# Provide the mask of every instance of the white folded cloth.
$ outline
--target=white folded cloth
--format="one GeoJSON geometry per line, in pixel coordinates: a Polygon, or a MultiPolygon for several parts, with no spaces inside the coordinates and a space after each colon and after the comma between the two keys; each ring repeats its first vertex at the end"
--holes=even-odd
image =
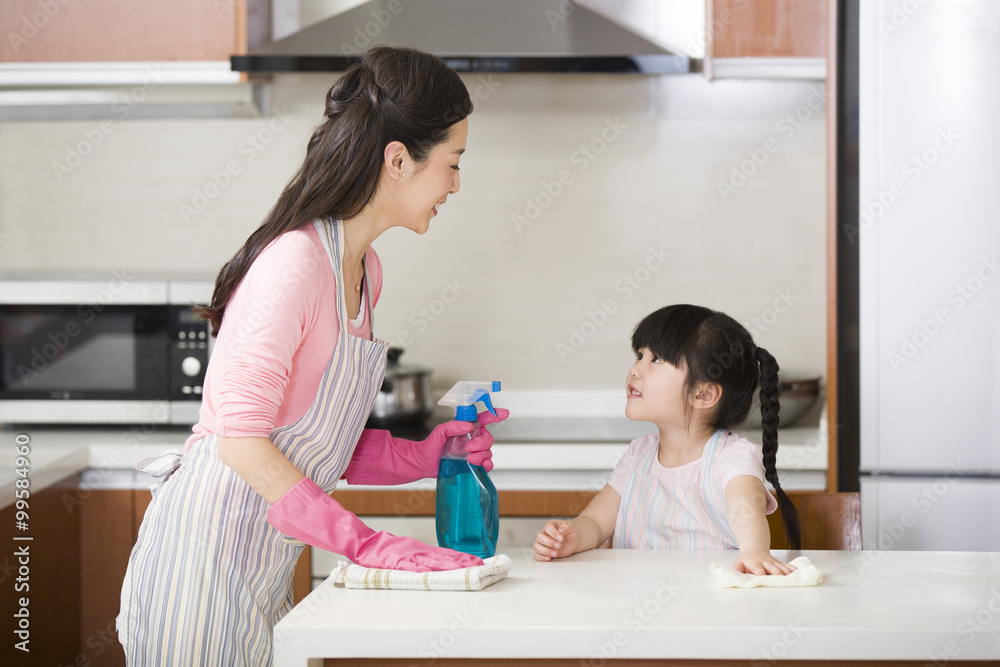
{"type": "Polygon", "coordinates": [[[359,589],[435,590],[450,591],[473,591],[480,590],[507,577],[512,561],[506,554],[499,554],[493,557],[485,559],[483,565],[451,570],[419,573],[401,570],[368,568],[345,561],[339,562],[331,572],[330,579],[333,584],[343,584],[348,588],[359,589]]]}
{"type": "Polygon", "coordinates": [[[814,586],[821,584],[824,579],[824,573],[805,556],[799,556],[788,563],[798,568],[789,575],[756,575],[738,572],[733,568],[714,563],[710,564],[710,570],[719,586],[724,588],[731,587],[743,588],[760,587],[791,587],[814,586]]]}

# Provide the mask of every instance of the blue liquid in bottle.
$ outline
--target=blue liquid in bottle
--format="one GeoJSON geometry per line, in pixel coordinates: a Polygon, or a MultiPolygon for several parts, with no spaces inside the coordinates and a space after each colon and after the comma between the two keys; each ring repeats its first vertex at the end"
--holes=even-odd
{"type": "Polygon", "coordinates": [[[445,447],[445,457],[441,459],[437,481],[436,508],[436,529],[439,546],[471,554],[484,559],[495,555],[499,529],[498,492],[483,467],[471,464],[464,458],[464,444],[471,436],[457,436],[449,440],[445,447]],[[452,458],[460,452],[463,458],[452,458]],[[453,446],[452,440],[458,440],[457,447],[453,446]]]}

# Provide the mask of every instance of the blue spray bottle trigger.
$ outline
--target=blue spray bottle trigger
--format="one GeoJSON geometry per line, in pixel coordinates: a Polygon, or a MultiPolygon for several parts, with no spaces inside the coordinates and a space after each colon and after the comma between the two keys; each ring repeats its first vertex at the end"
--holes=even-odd
{"type": "MultiPolygon", "coordinates": [[[[497,414],[495,409],[491,402],[490,393],[484,392],[481,397],[476,400],[478,401],[482,401],[489,412],[495,416],[497,414]]],[[[494,386],[499,385],[499,382],[494,382],[494,386]]],[[[499,387],[497,387],[493,390],[499,390],[499,387]]]]}

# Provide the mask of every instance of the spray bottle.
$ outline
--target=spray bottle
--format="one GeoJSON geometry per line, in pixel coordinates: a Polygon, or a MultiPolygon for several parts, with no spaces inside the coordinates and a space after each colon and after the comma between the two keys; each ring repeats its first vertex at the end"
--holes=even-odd
{"type": "Polygon", "coordinates": [[[437,479],[436,506],[436,529],[439,546],[471,554],[483,558],[495,556],[499,527],[499,508],[497,490],[483,467],[469,463],[466,458],[465,444],[480,434],[475,403],[482,402],[492,414],[496,414],[489,394],[500,390],[500,382],[471,382],[463,381],[455,384],[437,404],[454,408],[455,420],[473,422],[473,430],[468,434],[449,437],[444,446],[437,479]]]}

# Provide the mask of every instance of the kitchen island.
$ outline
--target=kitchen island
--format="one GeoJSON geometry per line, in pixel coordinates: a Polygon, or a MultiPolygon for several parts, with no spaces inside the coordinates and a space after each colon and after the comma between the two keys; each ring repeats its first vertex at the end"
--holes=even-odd
{"type": "Polygon", "coordinates": [[[1000,553],[839,551],[809,551],[802,553],[827,574],[819,587],[795,588],[720,589],[709,571],[710,563],[732,564],[734,551],[673,552],[596,550],[555,562],[538,563],[526,552],[510,553],[513,563],[509,577],[480,592],[449,592],[350,590],[325,581],[275,626],[275,667],[315,667],[319,665],[539,664],[612,665],[621,660],[711,660],[731,664],[765,665],[777,661],[904,661],[917,665],[1000,660],[1000,553]]]}
{"type": "MultiPolygon", "coordinates": [[[[181,450],[190,432],[190,428],[164,425],[123,426],[119,428],[28,427],[19,429],[5,424],[6,430],[0,429],[0,440],[7,453],[0,463],[0,509],[14,504],[18,471],[15,448],[22,440],[27,442],[29,464],[25,468],[33,494],[70,477],[81,475],[80,484],[85,492],[101,489],[148,489],[155,481],[151,476],[135,471],[134,466],[145,457],[155,456],[172,449],[181,450]]],[[[498,489],[600,490],[614,465],[627,448],[631,437],[638,437],[642,430],[622,417],[615,419],[564,420],[516,419],[491,427],[497,432],[493,459],[496,467],[491,475],[498,489]]],[[[825,441],[818,437],[818,426],[784,428],[778,433],[781,440],[776,463],[783,487],[788,490],[824,490],[827,450],[825,441]]],[[[403,485],[365,488],[425,490],[435,488],[433,479],[403,485]]],[[[351,488],[344,482],[340,488],[351,488]]]]}

